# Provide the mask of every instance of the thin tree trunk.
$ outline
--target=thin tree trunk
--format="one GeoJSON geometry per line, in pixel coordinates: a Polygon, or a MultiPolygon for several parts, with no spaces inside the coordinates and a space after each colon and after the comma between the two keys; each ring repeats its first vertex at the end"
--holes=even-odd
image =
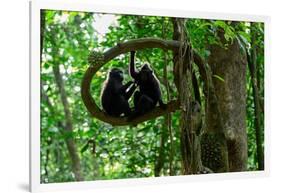
{"type": "MultiPolygon", "coordinates": [[[[64,83],[59,70],[59,66],[55,64],[53,67],[53,70],[55,78],[56,83],[59,89],[60,94],[64,109],[66,121],[65,127],[59,120],[58,125],[60,125],[64,129],[65,133],[69,134],[70,133],[71,134],[73,130],[71,114],[70,112],[66,94],[64,88],[64,83]]],[[[72,163],[72,169],[74,174],[77,181],[83,181],[83,177],[81,174],[80,163],[80,159],[77,153],[77,149],[74,140],[71,138],[67,138],[66,141],[67,146],[70,156],[72,163]]],[[[45,11],[41,9],[40,16],[41,23],[40,30],[40,65],[42,65],[42,57],[44,44],[45,22],[45,11]]],[[[42,83],[41,84],[41,97],[42,97],[47,100],[46,101],[52,114],[54,115],[56,114],[54,109],[47,95],[43,92],[42,83]]],[[[47,150],[47,158],[49,153],[47,150]]],[[[55,46],[54,49],[56,48],[55,46]]]]}
{"type": "Polygon", "coordinates": [[[65,90],[64,82],[62,78],[62,76],[59,69],[59,65],[54,64],[53,67],[53,71],[55,78],[55,80],[59,90],[61,100],[64,108],[65,119],[65,123],[64,132],[70,137],[66,137],[65,139],[68,150],[72,164],[72,169],[74,174],[77,181],[83,181],[83,177],[81,172],[80,159],[78,155],[76,145],[74,140],[72,137],[73,130],[72,119],[68,101],[67,96],[65,90]]]}
{"type": "Polygon", "coordinates": [[[248,64],[250,72],[252,82],[253,94],[255,110],[255,127],[256,143],[257,149],[258,169],[263,171],[264,167],[264,156],[262,144],[262,133],[261,116],[261,112],[259,92],[258,86],[257,71],[257,61],[256,44],[255,46],[256,39],[255,26],[253,23],[251,26],[251,43],[252,41],[251,50],[251,56],[248,56],[248,64]]]}
{"type": "Polygon", "coordinates": [[[158,157],[157,158],[154,170],[154,173],[156,177],[160,176],[160,173],[163,168],[164,164],[164,159],[165,143],[167,140],[167,135],[166,128],[164,125],[161,130],[160,142],[159,153],[158,157]]]}
{"type": "MultiPolygon", "coordinates": [[[[173,163],[174,153],[174,146],[173,137],[172,118],[172,113],[167,113],[167,114],[165,117],[165,126],[166,124],[168,129],[169,135],[170,144],[169,155],[169,175],[172,176],[174,175],[173,163]]],[[[164,52],[163,61],[164,59],[164,70],[163,74],[164,84],[166,89],[167,95],[167,101],[170,101],[171,98],[170,93],[171,88],[169,84],[168,77],[168,57],[166,52],[164,52]]],[[[166,39],[166,18],[163,18],[162,31],[162,38],[165,39],[166,39]]]]}
{"type": "MultiPolygon", "coordinates": [[[[154,175],[157,177],[160,176],[160,173],[164,165],[164,150],[165,143],[167,140],[166,124],[161,127],[160,146],[159,149],[159,154],[156,160],[154,171],[154,175]]],[[[163,20],[162,27],[162,38],[165,39],[164,36],[164,22],[163,20]]],[[[164,73],[164,79],[163,79],[166,84],[167,78],[166,76],[165,78],[165,72],[164,73]]],[[[166,123],[167,118],[167,116],[165,116],[165,122],[166,123]]],[[[149,63],[151,63],[150,61],[149,63]]],[[[165,71],[165,68],[164,70],[165,71]]]]}
{"type": "Polygon", "coordinates": [[[44,41],[45,25],[45,10],[40,10],[40,19],[41,23],[40,30],[40,63],[42,66],[42,60],[43,48],[44,44],[43,46],[44,41]]]}

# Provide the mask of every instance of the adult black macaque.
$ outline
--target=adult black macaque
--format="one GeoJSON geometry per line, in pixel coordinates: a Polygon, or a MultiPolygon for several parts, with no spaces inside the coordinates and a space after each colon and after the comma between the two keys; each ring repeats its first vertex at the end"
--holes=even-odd
{"type": "Polygon", "coordinates": [[[154,74],[152,69],[151,68],[147,63],[142,66],[140,71],[136,72],[135,65],[135,51],[131,51],[131,54],[129,70],[131,76],[136,82],[139,87],[139,91],[136,91],[134,95],[134,105],[135,109],[129,117],[129,120],[131,120],[137,117],[137,116],[145,114],[145,113],[151,111],[159,102],[159,104],[162,109],[166,109],[166,104],[163,103],[161,93],[159,81],[154,74]]]}
{"type": "Polygon", "coordinates": [[[107,79],[104,83],[103,89],[101,94],[101,98],[102,106],[104,110],[108,115],[116,117],[120,117],[123,113],[125,117],[131,115],[131,110],[128,101],[129,99],[132,95],[137,86],[131,81],[130,81],[124,85],[123,84],[123,73],[120,69],[116,68],[112,68],[108,74],[107,79]]]}

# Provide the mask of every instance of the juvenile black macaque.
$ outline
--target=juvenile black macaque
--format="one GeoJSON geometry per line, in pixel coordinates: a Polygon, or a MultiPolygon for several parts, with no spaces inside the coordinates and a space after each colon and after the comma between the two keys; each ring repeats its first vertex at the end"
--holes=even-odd
{"type": "Polygon", "coordinates": [[[129,70],[131,76],[136,82],[139,87],[139,91],[136,91],[134,95],[134,105],[135,109],[129,117],[129,120],[131,120],[150,111],[159,103],[159,104],[162,109],[166,109],[166,104],[163,103],[161,93],[159,81],[154,74],[153,71],[147,63],[142,66],[140,71],[136,72],[134,60],[135,60],[135,51],[131,51],[131,54],[129,70]]]}
{"type": "Polygon", "coordinates": [[[116,117],[120,117],[123,113],[125,117],[131,115],[131,110],[128,101],[129,99],[132,95],[137,86],[132,82],[134,81],[130,81],[124,85],[123,84],[123,71],[117,68],[112,68],[108,74],[107,79],[104,83],[103,89],[101,94],[101,98],[102,106],[104,110],[108,115],[116,117]]]}

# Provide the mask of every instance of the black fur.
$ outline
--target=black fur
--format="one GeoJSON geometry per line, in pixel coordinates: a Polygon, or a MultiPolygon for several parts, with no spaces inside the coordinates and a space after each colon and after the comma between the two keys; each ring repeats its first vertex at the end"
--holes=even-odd
{"type": "Polygon", "coordinates": [[[163,103],[161,94],[160,85],[158,80],[154,74],[153,71],[148,64],[144,64],[139,72],[136,72],[135,67],[134,59],[135,55],[135,51],[131,51],[131,57],[129,69],[131,77],[135,80],[139,87],[139,91],[136,91],[134,95],[134,102],[135,110],[129,118],[129,119],[133,119],[138,116],[141,115],[145,114],[146,112],[150,111],[159,103],[160,107],[164,109],[166,108],[166,104],[163,103]]]}
{"type": "Polygon", "coordinates": [[[128,101],[131,96],[136,88],[136,85],[131,81],[130,81],[124,85],[123,84],[123,73],[120,69],[116,68],[112,68],[108,74],[107,80],[105,81],[101,96],[102,107],[106,113],[112,116],[119,117],[123,114],[128,117],[131,113],[131,109],[130,109],[128,101]]]}

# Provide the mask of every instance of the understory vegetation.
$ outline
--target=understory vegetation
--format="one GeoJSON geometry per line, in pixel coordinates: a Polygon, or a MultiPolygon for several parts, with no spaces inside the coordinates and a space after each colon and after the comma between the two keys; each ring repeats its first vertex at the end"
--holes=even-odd
{"type": "MultiPolygon", "coordinates": [[[[41,154],[41,183],[45,183],[116,179],[193,174],[218,172],[249,171],[264,170],[264,27],[263,23],[239,22],[216,20],[186,19],[152,16],[118,15],[77,12],[42,10],[41,15],[41,154]],[[172,111],[168,110],[160,116],[133,124],[122,126],[115,126],[94,117],[87,109],[81,97],[81,85],[85,73],[90,66],[88,58],[92,51],[102,53],[119,44],[141,38],[154,38],[164,40],[173,40],[180,47],[176,49],[145,48],[137,50],[136,61],[137,69],[145,62],[150,64],[159,80],[164,102],[179,101],[179,107],[172,111]],[[195,100],[200,106],[199,110],[193,107],[195,100]]],[[[124,71],[124,83],[131,80],[128,70],[130,52],[119,55],[101,66],[92,79],[90,94],[101,109],[100,96],[101,90],[109,70],[116,66],[124,71]]],[[[130,105],[133,106],[133,100],[129,99],[130,105]]]]}

